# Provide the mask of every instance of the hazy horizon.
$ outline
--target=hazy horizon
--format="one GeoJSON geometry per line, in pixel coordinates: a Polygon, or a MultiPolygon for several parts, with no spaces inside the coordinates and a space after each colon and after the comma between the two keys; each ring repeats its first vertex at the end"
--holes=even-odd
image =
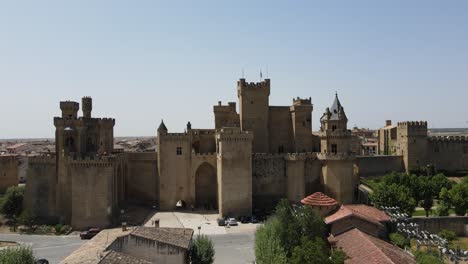
{"type": "Polygon", "coordinates": [[[313,131],[318,130],[320,118],[326,107],[330,107],[336,90],[349,118],[349,125],[375,129],[383,126],[386,121],[427,120],[430,128],[464,128],[468,126],[468,108],[464,107],[468,98],[468,1],[395,1],[389,2],[361,1],[325,3],[265,1],[239,1],[227,3],[217,1],[177,2],[163,3],[151,1],[75,1],[10,1],[0,3],[0,84],[2,113],[0,117],[0,138],[54,138],[53,116],[60,116],[59,100],[72,100],[80,102],[83,96],[93,96],[93,116],[116,118],[115,137],[154,136],[162,118],[170,132],[183,132],[188,120],[196,128],[214,128],[213,107],[219,101],[237,101],[236,81],[244,75],[248,81],[259,81],[259,72],[271,79],[270,105],[291,105],[293,97],[313,97],[313,131]]]}

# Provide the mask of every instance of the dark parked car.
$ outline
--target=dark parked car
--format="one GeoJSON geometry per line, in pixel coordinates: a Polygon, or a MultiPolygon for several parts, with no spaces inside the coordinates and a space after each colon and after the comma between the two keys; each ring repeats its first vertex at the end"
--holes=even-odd
{"type": "Polygon", "coordinates": [[[241,216],[240,218],[240,222],[243,223],[249,223],[250,221],[249,217],[245,216],[241,216]]]}
{"type": "Polygon", "coordinates": [[[219,218],[217,219],[218,225],[219,226],[226,226],[226,219],[224,218],[219,218]]]}
{"type": "Polygon", "coordinates": [[[46,259],[38,259],[40,260],[36,260],[35,264],[49,264],[49,261],[46,259]]]}
{"type": "Polygon", "coordinates": [[[258,223],[259,221],[259,220],[256,216],[252,216],[250,220],[252,224],[253,223],[258,223]]]}
{"type": "Polygon", "coordinates": [[[83,239],[90,239],[94,237],[96,235],[101,231],[99,228],[90,228],[86,231],[84,231],[80,233],[80,238],[83,239]]]}

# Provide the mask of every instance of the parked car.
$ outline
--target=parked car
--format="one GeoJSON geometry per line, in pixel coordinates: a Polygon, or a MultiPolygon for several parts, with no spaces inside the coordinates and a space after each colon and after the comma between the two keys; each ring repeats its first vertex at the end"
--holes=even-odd
{"type": "Polygon", "coordinates": [[[241,216],[240,218],[240,222],[243,223],[249,223],[250,221],[249,217],[245,216],[241,216]]]}
{"type": "Polygon", "coordinates": [[[80,238],[83,239],[90,239],[94,237],[96,235],[101,231],[99,228],[90,228],[86,231],[84,231],[80,233],[80,238]]]}
{"type": "Polygon", "coordinates": [[[225,218],[219,218],[217,219],[218,225],[219,226],[225,226],[227,221],[225,218]]]}
{"type": "Polygon", "coordinates": [[[251,223],[258,223],[259,221],[259,219],[255,216],[253,215],[250,219],[251,223]]]}
{"type": "Polygon", "coordinates": [[[35,264],[49,264],[49,261],[46,259],[40,259],[36,260],[35,264]]]}
{"type": "Polygon", "coordinates": [[[234,218],[229,218],[228,221],[227,221],[230,226],[237,226],[238,224],[236,219],[234,218]]]}

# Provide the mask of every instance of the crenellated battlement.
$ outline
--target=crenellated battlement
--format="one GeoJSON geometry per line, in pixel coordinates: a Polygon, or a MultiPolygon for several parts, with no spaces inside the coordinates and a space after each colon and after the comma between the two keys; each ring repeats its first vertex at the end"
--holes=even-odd
{"type": "Polygon", "coordinates": [[[397,123],[398,127],[416,127],[427,128],[427,121],[405,121],[403,122],[399,122],[397,123]]]}
{"type": "Polygon", "coordinates": [[[337,154],[329,153],[317,153],[317,158],[320,160],[354,160],[356,156],[354,154],[350,153],[335,153],[337,154]]]}
{"type": "Polygon", "coordinates": [[[236,127],[225,127],[218,131],[217,130],[216,137],[217,139],[223,141],[252,141],[253,139],[253,133],[250,131],[241,131],[240,128],[236,127]]]}
{"type": "Polygon", "coordinates": [[[468,136],[432,136],[428,138],[429,141],[434,142],[468,142],[468,136]]]}
{"type": "Polygon", "coordinates": [[[218,105],[213,106],[214,112],[225,112],[227,113],[236,112],[236,103],[234,102],[228,102],[228,104],[226,105],[222,105],[222,101],[218,101],[218,105]]]}
{"type": "Polygon", "coordinates": [[[161,139],[162,140],[179,141],[186,141],[190,139],[190,135],[186,132],[184,133],[165,133],[160,135],[161,139]]]}
{"type": "Polygon", "coordinates": [[[245,78],[240,78],[238,82],[238,93],[242,94],[242,93],[250,91],[262,91],[268,94],[269,96],[270,92],[270,79],[264,79],[263,81],[259,82],[246,82],[245,78]]]}
{"type": "Polygon", "coordinates": [[[287,154],[288,153],[252,153],[252,158],[263,158],[267,159],[272,158],[285,158],[287,154]]]}
{"type": "Polygon", "coordinates": [[[216,130],[214,129],[193,129],[189,132],[193,135],[212,135],[216,134],[216,130]]]}
{"type": "Polygon", "coordinates": [[[49,156],[43,155],[41,156],[34,156],[28,157],[28,163],[32,165],[33,164],[55,164],[56,162],[56,158],[53,156],[49,156]]]}
{"type": "Polygon", "coordinates": [[[217,153],[215,152],[204,153],[200,153],[192,152],[192,155],[196,158],[204,158],[204,157],[208,158],[212,157],[216,157],[217,153]]]}
{"type": "Polygon", "coordinates": [[[70,101],[66,100],[68,101],[61,101],[60,104],[60,109],[63,111],[76,111],[76,113],[79,109],[79,103],[74,101],[70,101]]]}
{"type": "Polygon", "coordinates": [[[85,166],[106,167],[113,166],[116,160],[116,156],[102,156],[90,157],[88,156],[84,158],[79,157],[75,157],[71,158],[68,161],[70,165],[75,166],[85,166]]]}
{"type": "Polygon", "coordinates": [[[298,97],[297,98],[293,98],[293,106],[299,106],[304,105],[308,106],[312,105],[311,98],[311,97],[305,99],[298,97]]]}

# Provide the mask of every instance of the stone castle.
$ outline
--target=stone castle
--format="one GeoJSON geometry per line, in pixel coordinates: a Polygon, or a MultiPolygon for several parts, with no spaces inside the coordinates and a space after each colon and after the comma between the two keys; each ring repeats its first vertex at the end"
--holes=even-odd
{"type": "MultiPolygon", "coordinates": [[[[400,155],[364,157],[357,157],[352,150],[353,137],[347,127],[348,120],[337,94],[330,108],[326,109],[320,120],[321,125],[319,133],[312,133],[312,116],[313,106],[310,98],[295,98],[290,106],[273,106],[269,105],[270,79],[256,83],[248,83],[244,78],[237,81],[237,92],[239,103],[239,113],[234,102],[223,105],[220,101],[213,108],[216,125],[211,129],[195,129],[189,121],[184,133],[172,133],[161,121],[156,136],[156,152],[118,152],[113,149],[113,135],[114,119],[92,117],[92,99],[88,97],[82,98],[82,116],[78,116],[79,106],[77,102],[60,102],[62,116],[53,118],[56,131],[56,155],[29,158],[28,180],[25,197],[25,207],[31,209],[41,218],[69,224],[78,229],[93,226],[104,227],[110,225],[124,204],[134,203],[157,207],[161,210],[174,210],[178,204],[198,208],[217,209],[220,215],[231,216],[249,215],[258,209],[272,208],[280,198],[286,198],[297,204],[308,194],[320,191],[345,204],[356,202],[358,193],[359,175],[374,174],[406,170],[410,165],[431,161],[427,150],[434,140],[427,140],[427,125],[424,133],[424,124],[402,123],[401,127],[415,126],[419,129],[401,130],[400,155]]],[[[456,139],[466,146],[466,139],[456,139]]],[[[462,167],[466,168],[466,151],[462,167]]]]}
{"type": "Polygon", "coordinates": [[[312,135],[312,106],[311,99],[294,98],[291,106],[269,106],[270,84],[269,78],[257,83],[249,83],[243,78],[236,83],[239,102],[239,113],[234,102],[214,105],[215,129],[195,129],[188,123],[185,133],[171,133],[162,121],[157,131],[156,152],[131,152],[117,153],[113,151],[113,135],[114,119],[92,117],[92,99],[88,97],[82,98],[82,116],[78,116],[79,103],[67,101],[59,103],[63,116],[54,118],[56,133],[56,156],[35,156],[29,159],[28,180],[25,202],[25,206],[34,210],[38,216],[70,224],[76,228],[91,226],[107,226],[122,204],[132,202],[156,206],[162,210],[174,210],[178,202],[190,206],[217,209],[220,215],[250,215],[254,209],[272,206],[281,198],[286,197],[293,202],[299,202],[308,193],[323,191],[344,203],[353,203],[358,183],[353,173],[354,155],[350,150],[351,133],[347,128],[347,117],[337,95],[331,108],[327,108],[321,119],[320,136],[312,135]]]}
{"type": "Polygon", "coordinates": [[[468,137],[462,136],[428,136],[428,126],[426,121],[399,122],[394,126],[390,120],[386,120],[386,126],[379,130],[379,139],[378,150],[381,155],[401,155],[406,169],[416,168],[430,164],[435,166],[440,171],[450,172],[463,171],[468,171],[468,137]]]}

